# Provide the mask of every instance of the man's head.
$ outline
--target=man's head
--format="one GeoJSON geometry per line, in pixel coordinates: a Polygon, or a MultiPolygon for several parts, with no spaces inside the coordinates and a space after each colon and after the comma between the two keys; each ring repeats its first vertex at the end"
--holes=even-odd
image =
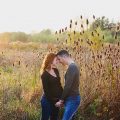
{"type": "Polygon", "coordinates": [[[69,61],[70,56],[68,52],[69,51],[64,50],[60,50],[57,54],[57,57],[59,61],[62,65],[67,65],[68,63],[68,59],[69,61]]]}

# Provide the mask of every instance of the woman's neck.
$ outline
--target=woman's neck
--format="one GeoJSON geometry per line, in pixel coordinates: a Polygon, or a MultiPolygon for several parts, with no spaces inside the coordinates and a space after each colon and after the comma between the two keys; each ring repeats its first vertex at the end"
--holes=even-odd
{"type": "Polygon", "coordinates": [[[50,68],[52,69],[47,70],[49,69],[45,70],[50,74],[55,77],[57,77],[56,72],[55,74],[54,68],[50,68]]]}

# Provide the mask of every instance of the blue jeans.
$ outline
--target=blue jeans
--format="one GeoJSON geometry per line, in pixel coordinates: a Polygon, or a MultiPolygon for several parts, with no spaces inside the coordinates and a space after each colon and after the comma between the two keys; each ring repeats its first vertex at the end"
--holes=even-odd
{"type": "Polygon", "coordinates": [[[49,120],[50,117],[50,120],[58,120],[58,118],[59,108],[55,107],[54,103],[51,102],[43,95],[41,99],[42,115],[41,120],[49,120]]]}
{"type": "Polygon", "coordinates": [[[72,119],[76,112],[80,104],[80,96],[79,95],[77,96],[72,96],[67,98],[65,102],[65,109],[64,113],[63,118],[62,120],[72,120],[72,119]]]}

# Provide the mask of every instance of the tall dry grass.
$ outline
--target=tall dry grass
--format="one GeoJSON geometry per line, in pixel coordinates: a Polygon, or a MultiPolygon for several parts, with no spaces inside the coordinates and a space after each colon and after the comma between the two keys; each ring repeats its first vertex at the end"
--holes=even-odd
{"type": "MultiPolygon", "coordinates": [[[[69,51],[71,55],[78,65],[80,69],[80,83],[81,103],[80,107],[75,119],[77,120],[81,119],[82,120],[119,120],[120,116],[120,82],[120,43],[115,33],[115,44],[104,43],[105,36],[104,35],[99,27],[99,25],[93,32],[89,29],[91,25],[89,19],[85,19],[81,15],[80,18],[76,20],[70,20],[70,23],[69,27],[65,27],[64,29],[60,29],[56,34],[57,40],[57,44],[39,44],[31,43],[23,45],[23,43],[12,43],[3,49],[0,49],[0,120],[39,120],[41,112],[40,105],[40,97],[42,93],[42,86],[40,82],[39,69],[45,54],[48,52],[56,52],[61,49],[65,49],[69,51]]],[[[61,81],[64,85],[64,80],[65,68],[59,66],[61,77],[61,81]]],[[[93,16],[93,21],[95,20],[95,16],[93,16]]],[[[62,115],[62,109],[60,113],[62,115]]]]}

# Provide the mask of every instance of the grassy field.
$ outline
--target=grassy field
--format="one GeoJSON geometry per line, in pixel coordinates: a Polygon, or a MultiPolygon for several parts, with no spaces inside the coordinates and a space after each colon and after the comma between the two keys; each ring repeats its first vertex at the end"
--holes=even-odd
{"type": "MultiPolygon", "coordinates": [[[[50,45],[40,44],[38,48],[29,50],[30,49],[25,50],[12,48],[8,46],[5,48],[0,50],[0,109],[0,120],[38,120],[40,116],[41,112],[40,107],[40,97],[42,93],[42,88],[40,80],[39,72],[40,66],[45,54],[49,51],[55,52],[58,48],[52,49],[50,45]]],[[[89,120],[100,119],[100,120],[113,118],[117,120],[118,119],[114,117],[119,117],[120,94],[119,90],[120,86],[120,71],[119,67],[120,63],[119,59],[120,57],[120,53],[117,51],[120,50],[119,45],[113,45],[109,44],[104,47],[100,53],[92,53],[87,51],[88,56],[86,57],[84,52],[87,52],[81,46],[81,50],[77,54],[72,54],[80,67],[81,75],[80,86],[81,98],[82,96],[81,102],[81,106],[77,116],[81,119],[89,120]],[[110,49],[112,50],[110,54],[110,49]]],[[[66,69],[61,67],[63,66],[59,66],[62,79],[60,80],[63,84],[63,76],[66,69]]],[[[27,47],[29,48],[29,43],[27,47]]],[[[75,53],[75,50],[72,51],[75,53]]]]}
{"type": "MultiPolygon", "coordinates": [[[[119,120],[120,116],[120,71],[120,44],[119,39],[115,38],[114,43],[108,43],[104,42],[104,37],[105,37],[99,27],[92,31],[87,29],[84,30],[82,24],[81,27],[82,31],[79,31],[77,27],[78,23],[76,21],[73,28],[73,21],[70,21],[70,26],[68,31],[67,28],[59,30],[56,34],[57,42],[53,43],[29,42],[25,43],[21,42],[11,42],[3,44],[4,43],[0,44],[0,120],[39,120],[41,115],[40,98],[42,94],[42,89],[39,72],[41,64],[46,53],[51,52],[56,52],[61,49],[67,49],[78,65],[80,70],[80,86],[81,100],[81,104],[76,116],[75,120],[119,120]]],[[[62,67],[63,66],[58,66],[60,71],[62,86],[64,83],[64,76],[66,68],[62,67]]],[[[63,109],[61,109],[60,114],[60,120],[62,115],[63,109]]],[[[86,28],[89,26],[87,21],[86,28]]]]}

